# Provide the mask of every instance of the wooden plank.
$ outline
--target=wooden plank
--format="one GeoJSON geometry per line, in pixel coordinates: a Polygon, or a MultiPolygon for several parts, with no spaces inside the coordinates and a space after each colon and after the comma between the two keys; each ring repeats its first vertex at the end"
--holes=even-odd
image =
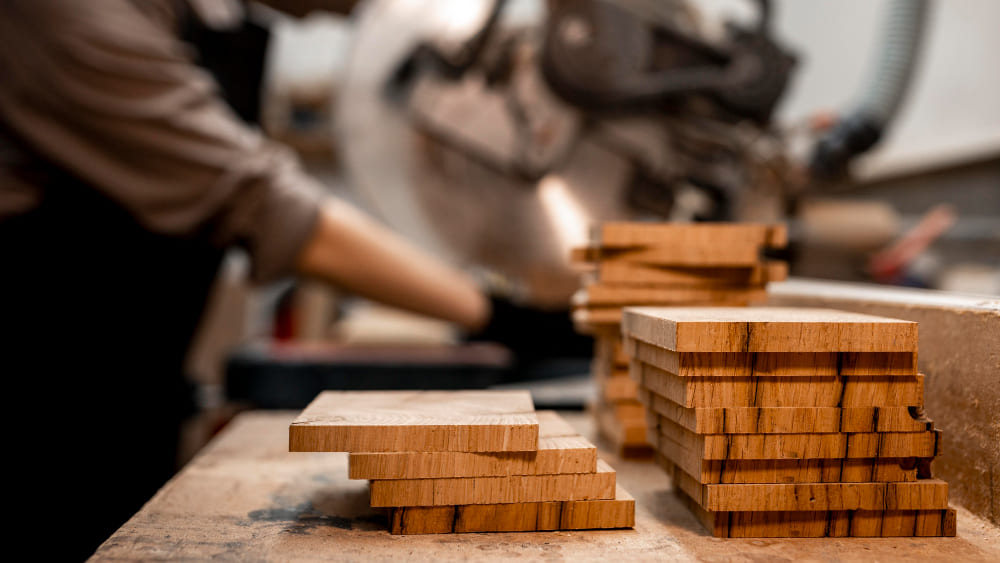
{"type": "Polygon", "coordinates": [[[918,432],[933,431],[934,423],[911,407],[742,407],[688,408],[652,392],[640,390],[639,396],[650,410],[674,422],[692,432],[700,434],[764,434],[787,433],[821,433],[918,432]]]}
{"type": "Polygon", "coordinates": [[[676,470],[674,474],[674,483],[707,511],[810,511],[871,510],[924,510],[947,509],[947,483],[934,479],[925,479],[913,482],[869,483],[806,483],[702,484],[682,470],[676,470]]]}
{"type": "Polygon", "coordinates": [[[573,296],[571,302],[575,307],[601,307],[647,305],[673,305],[691,303],[759,302],[766,300],[766,290],[763,285],[752,286],[680,287],[640,286],[624,285],[591,284],[580,289],[573,296]]]}
{"type": "Polygon", "coordinates": [[[446,506],[434,507],[402,507],[390,509],[390,534],[423,534],[489,532],[513,532],[630,528],[635,526],[635,500],[621,486],[617,486],[614,499],[576,501],[446,506]]]}
{"type": "Polygon", "coordinates": [[[599,459],[596,473],[545,475],[517,475],[502,477],[487,477],[372,481],[370,488],[370,502],[373,507],[428,506],[477,504],[499,504],[574,500],[615,499],[615,471],[606,463],[599,459]]]}
{"type": "Polygon", "coordinates": [[[660,435],[659,422],[651,422],[655,433],[658,454],[665,457],[703,484],[730,483],[816,483],[839,482],[908,482],[930,477],[930,458],[905,457],[897,458],[886,458],[768,459],[749,459],[705,460],[699,452],[688,450],[679,442],[660,435]]]}
{"type": "Polygon", "coordinates": [[[604,284],[653,285],[676,287],[760,286],[773,281],[786,280],[788,271],[787,262],[770,260],[748,267],[676,267],[651,265],[619,260],[605,260],[598,263],[597,279],[604,284]]]}
{"type": "Polygon", "coordinates": [[[918,407],[922,405],[924,377],[920,374],[911,376],[851,376],[847,377],[829,376],[800,376],[794,377],[772,376],[737,377],[682,377],[645,364],[633,363],[630,367],[630,376],[652,392],[687,408],[742,407],[836,407],[840,408],[861,407],[918,407]]]}
{"type": "Polygon", "coordinates": [[[956,511],[952,509],[899,511],[771,511],[717,512],[706,511],[682,491],[676,490],[677,495],[714,537],[723,538],[771,538],[794,537],[802,538],[835,537],[956,537],[956,511]]]}
{"type": "Polygon", "coordinates": [[[360,452],[404,451],[536,451],[538,446],[538,424],[530,394],[525,391],[357,391],[343,392],[327,391],[320,394],[289,426],[289,452],[326,452],[337,451],[360,452]]]}
{"type": "Polygon", "coordinates": [[[620,453],[625,448],[650,448],[651,446],[647,439],[647,425],[645,419],[619,419],[615,414],[614,410],[599,406],[595,411],[599,432],[616,446],[620,453]]]}
{"type": "Polygon", "coordinates": [[[623,344],[627,356],[666,371],[682,376],[730,376],[779,375],[783,376],[848,375],[913,375],[917,373],[917,361],[915,352],[765,352],[675,352],[628,337],[623,344]]]}
{"type": "Polygon", "coordinates": [[[659,417],[660,440],[656,447],[662,451],[671,447],[670,442],[704,460],[725,460],[738,459],[751,460],[820,459],[922,458],[936,457],[939,432],[881,433],[771,434],[726,434],[704,435],[696,434],[667,419],[659,417]]]}
{"type": "Polygon", "coordinates": [[[602,335],[595,338],[594,357],[594,361],[603,365],[627,368],[629,358],[625,351],[620,335],[602,335]]]}
{"type": "Polygon", "coordinates": [[[609,377],[599,381],[602,397],[606,400],[612,402],[631,400],[636,400],[638,392],[638,383],[627,375],[619,375],[617,376],[609,377]]]}
{"type": "Polygon", "coordinates": [[[824,309],[773,307],[711,307],[632,307],[625,310],[622,327],[624,335],[677,352],[915,352],[917,348],[917,323],[869,315],[824,309]]]}
{"type": "Polygon", "coordinates": [[[401,452],[351,453],[349,457],[349,479],[408,479],[579,473],[594,473],[598,464],[596,447],[578,433],[555,413],[551,411],[538,411],[539,429],[538,452],[401,452]]]}
{"type": "Polygon", "coordinates": [[[592,242],[603,248],[627,248],[639,246],[680,246],[708,252],[721,252],[728,246],[739,246],[746,243],[764,247],[781,248],[787,245],[787,227],[781,224],[743,223],[701,223],[605,222],[592,233],[592,242]]]}

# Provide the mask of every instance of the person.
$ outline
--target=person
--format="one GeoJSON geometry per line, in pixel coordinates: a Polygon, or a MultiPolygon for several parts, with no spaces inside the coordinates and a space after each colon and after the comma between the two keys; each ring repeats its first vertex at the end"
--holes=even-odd
{"type": "MultiPolygon", "coordinates": [[[[448,320],[474,332],[487,324],[492,305],[470,278],[425,254],[351,206],[328,197],[287,149],[269,140],[237,114],[252,112],[246,101],[250,87],[218,82],[200,62],[220,61],[218,76],[239,75],[238,50],[227,54],[225,40],[204,30],[204,9],[226,3],[170,0],[108,0],[84,4],[71,0],[7,0],[0,9],[0,233],[0,308],[4,329],[1,365],[9,396],[29,412],[7,421],[15,431],[16,482],[34,497],[16,516],[25,529],[44,530],[46,555],[76,559],[85,557],[146,502],[173,472],[178,429],[186,395],[181,366],[222,256],[228,247],[244,247],[251,257],[253,279],[260,283],[291,275],[318,278],[356,294],[448,320]],[[202,37],[203,51],[187,37],[202,37]]],[[[303,13],[318,5],[346,9],[352,2],[287,2],[293,12],[303,13]]]]}

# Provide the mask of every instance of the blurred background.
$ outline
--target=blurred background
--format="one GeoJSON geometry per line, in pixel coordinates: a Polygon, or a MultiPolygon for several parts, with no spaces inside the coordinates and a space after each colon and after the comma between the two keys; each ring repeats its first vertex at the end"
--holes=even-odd
{"type": "Polygon", "coordinates": [[[238,410],[246,408],[300,408],[322,388],[457,388],[532,384],[539,406],[582,407],[589,388],[590,339],[574,332],[567,311],[581,274],[570,265],[570,248],[588,244],[592,226],[608,220],[788,222],[791,243],[777,258],[789,261],[791,276],[935,289],[988,297],[1000,294],[1000,40],[1000,4],[991,0],[812,0],[509,0],[189,1],[198,23],[185,37],[238,115],[293,150],[328,193],[355,204],[410,241],[472,275],[493,301],[494,318],[484,334],[466,335],[450,324],[374,304],[319,282],[287,280],[262,286],[251,284],[252,258],[240,249],[225,252],[184,368],[191,398],[179,462],[187,459],[238,410]],[[246,70],[241,87],[227,87],[227,80],[246,70]]]}
{"type": "MultiPolygon", "coordinates": [[[[249,14],[269,29],[260,123],[267,134],[296,148],[309,169],[331,192],[360,206],[421,246],[474,273],[491,293],[536,313],[531,319],[563,318],[579,279],[568,263],[569,248],[587,243],[589,226],[609,219],[788,221],[792,241],[786,255],[792,275],[997,295],[1000,290],[1000,75],[997,71],[999,5],[991,0],[762,2],[729,0],[579,2],[435,0],[373,0],[360,3],[347,17],[317,12],[298,20],[251,3],[249,14]]],[[[239,406],[298,407],[338,368],[393,374],[389,386],[429,380],[420,371],[450,366],[462,381],[489,384],[586,374],[590,345],[568,342],[549,355],[521,342],[512,351],[486,346],[440,355],[439,345],[461,341],[449,325],[368,303],[320,284],[286,282],[255,289],[246,283],[247,258],[231,250],[221,270],[187,368],[205,413],[239,406]],[[287,387],[292,376],[308,381],[299,392],[287,387]],[[394,357],[402,344],[411,356],[394,357]]],[[[189,453],[211,432],[216,415],[191,427],[189,453]]],[[[574,394],[562,383],[550,396],[555,403],[574,394]]],[[[553,320],[547,336],[570,325],[553,320]]]]}

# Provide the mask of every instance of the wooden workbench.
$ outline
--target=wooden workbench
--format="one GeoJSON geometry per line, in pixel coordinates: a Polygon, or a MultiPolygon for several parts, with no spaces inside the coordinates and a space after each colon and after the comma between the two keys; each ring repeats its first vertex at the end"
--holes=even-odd
{"type": "MultiPolygon", "coordinates": [[[[202,560],[211,558],[271,561],[331,559],[371,560],[443,560],[511,558],[583,560],[699,560],[722,561],[798,560],[911,560],[1000,561],[1000,534],[996,528],[959,508],[957,538],[797,539],[720,540],[710,537],[670,491],[669,479],[650,462],[627,462],[602,452],[602,456],[618,470],[618,479],[637,500],[635,530],[391,536],[381,515],[369,507],[367,482],[347,480],[347,454],[287,453],[288,427],[294,413],[252,412],[240,416],[95,553],[94,560],[137,559],[171,559],[202,560]]],[[[594,437],[590,417],[582,413],[568,413],[565,418],[586,436],[594,437]]]]}

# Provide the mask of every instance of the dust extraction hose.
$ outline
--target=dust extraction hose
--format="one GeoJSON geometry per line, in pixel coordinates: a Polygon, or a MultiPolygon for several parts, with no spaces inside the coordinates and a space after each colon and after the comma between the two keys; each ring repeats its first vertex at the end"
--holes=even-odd
{"type": "Polygon", "coordinates": [[[858,105],[818,140],[813,152],[810,165],[814,177],[829,179],[841,176],[852,158],[867,151],[877,144],[900,108],[916,65],[930,4],[929,0],[890,0],[883,28],[880,53],[872,74],[860,96],[858,105]]]}

